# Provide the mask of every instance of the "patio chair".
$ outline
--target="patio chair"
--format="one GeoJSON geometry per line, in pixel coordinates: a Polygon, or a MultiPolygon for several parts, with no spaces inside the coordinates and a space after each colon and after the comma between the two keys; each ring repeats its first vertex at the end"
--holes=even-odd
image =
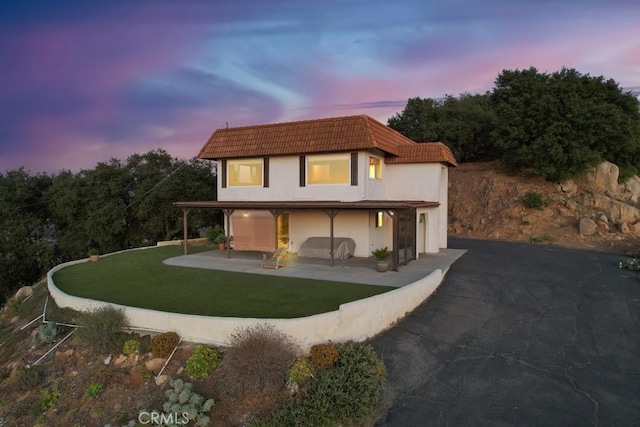
{"type": "Polygon", "coordinates": [[[288,248],[284,247],[280,247],[270,256],[266,255],[268,254],[263,254],[262,265],[263,268],[271,268],[276,269],[283,266],[282,260],[286,255],[288,248]]]}

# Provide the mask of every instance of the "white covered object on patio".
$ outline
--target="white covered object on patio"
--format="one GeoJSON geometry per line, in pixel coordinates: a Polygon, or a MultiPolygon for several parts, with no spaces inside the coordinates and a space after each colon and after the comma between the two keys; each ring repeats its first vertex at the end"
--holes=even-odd
{"type": "MultiPolygon", "coordinates": [[[[327,259],[331,259],[330,249],[331,245],[330,243],[331,237],[311,237],[306,239],[299,249],[298,254],[299,257],[321,258],[327,259]]],[[[340,237],[333,237],[334,242],[333,249],[335,259],[346,259],[352,257],[355,252],[356,245],[354,240],[350,238],[340,237]]]]}

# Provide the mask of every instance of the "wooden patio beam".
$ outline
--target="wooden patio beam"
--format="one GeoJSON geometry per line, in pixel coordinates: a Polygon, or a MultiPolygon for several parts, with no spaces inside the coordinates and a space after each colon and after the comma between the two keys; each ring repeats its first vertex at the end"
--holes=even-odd
{"type": "Polygon", "coordinates": [[[183,251],[184,255],[188,255],[188,215],[191,209],[185,208],[182,209],[183,213],[183,251]]]}
{"type": "Polygon", "coordinates": [[[230,258],[230,251],[231,247],[230,240],[231,242],[230,229],[230,217],[236,209],[230,209],[226,208],[228,209],[222,209],[223,212],[225,216],[226,222],[226,244],[227,258],[230,258]]]}
{"type": "Polygon", "coordinates": [[[337,217],[338,211],[332,209],[325,212],[329,217],[330,219],[330,266],[334,266],[335,265],[334,256],[334,219],[336,215],[337,217]]]}

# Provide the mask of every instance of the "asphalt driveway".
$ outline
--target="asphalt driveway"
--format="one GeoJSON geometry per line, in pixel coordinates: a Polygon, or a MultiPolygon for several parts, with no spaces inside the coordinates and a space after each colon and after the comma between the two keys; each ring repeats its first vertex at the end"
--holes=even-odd
{"type": "Polygon", "coordinates": [[[463,426],[562,425],[640,425],[640,283],[637,274],[616,267],[625,256],[599,252],[565,249],[552,246],[450,238],[450,247],[469,249],[451,268],[437,292],[394,328],[375,338],[372,343],[387,365],[393,405],[379,426],[419,426],[440,425],[463,426]]]}

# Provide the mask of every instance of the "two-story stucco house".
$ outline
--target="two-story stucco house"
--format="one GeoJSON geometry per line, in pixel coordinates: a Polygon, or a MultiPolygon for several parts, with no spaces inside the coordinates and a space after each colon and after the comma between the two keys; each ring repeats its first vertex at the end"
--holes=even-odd
{"type": "Polygon", "coordinates": [[[417,143],[366,115],[353,116],[223,129],[216,130],[199,153],[198,158],[216,160],[218,176],[217,201],[179,202],[175,204],[184,209],[186,222],[189,208],[220,208],[225,214],[225,230],[233,237],[234,249],[271,252],[281,245],[300,255],[324,256],[330,259],[347,256],[368,257],[374,249],[387,246],[394,251],[394,267],[425,253],[436,253],[447,246],[447,203],[448,167],[457,165],[450,150],[443,143],[417,143]]]}

